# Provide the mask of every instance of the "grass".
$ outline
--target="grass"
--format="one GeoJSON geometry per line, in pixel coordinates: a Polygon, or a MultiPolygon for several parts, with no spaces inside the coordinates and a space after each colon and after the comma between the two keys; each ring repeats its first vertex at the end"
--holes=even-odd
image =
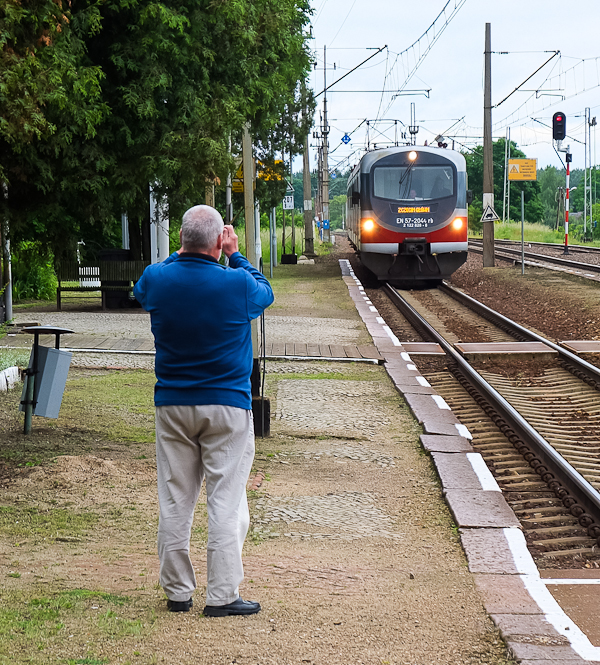
{"type": "Polygon", "coordinates": [[[17,663],[62,663],[66,665],[103,665],[111,662],[110,658],[89,652],[89,643],[104,644],[108,641],[121,640],[131,637],[138,638],[149,633],[157,618],[151,613],[146,619],[132,618],[131,598],[89,589],[72,589],[44,593],[30,597],[23,591],[4,591],[0,611],[0,665],[7,665],[17,663]],[[65,657],[56,657],[62,653],[65,657]]]}
{"type": "Polygon", "coordinates": [[[154,442],[154,415],[153,394],[155,379],[153,372],[140,370],[124,372],[114,371],[94,376],[84,376],[70,380],[67,384],[60,416],[61,422],[66,425],[83,422],[88,424],[95,430],[114,441],[148,443],[154,442]]]}
{"type": "MultiPolygon", "coordinates": [[[[524,227],[524,238],[525,242],[538,242],[559,244],[564,244],[565,237],[564,230],[555,231],[546,225],[539,223],[531,223],[525,222],[524,227]]],[[[494,224],[494,235],[496,239],[516,241],[521,241],[521,221],[510,221],[503,223],[501,222],[494,224]]],[[[569,238],[571,243],[577,242],[575,229],[570,229],[570,234],[569,238]]],[[[600,246],[600,241],[597,240],[585,245],[596,246],[600,246]]]]}
{"type": "Polygon", "coordinates": [[[98,515],[90,512],[76,512],[64,509],[41,510],[35,507],[0,506],[0,534],[14,540],[27,539],[42,540],[54,538],[77,537],[82,535],[98,521],[98,515]]]}
{"type": "Polygon", "coordinates": [[[27,367],[29,362],[30,353],[30,349],[0,349],[0,371],[9,368],[7,367],[17,366],[21,368],[27,367]]]}

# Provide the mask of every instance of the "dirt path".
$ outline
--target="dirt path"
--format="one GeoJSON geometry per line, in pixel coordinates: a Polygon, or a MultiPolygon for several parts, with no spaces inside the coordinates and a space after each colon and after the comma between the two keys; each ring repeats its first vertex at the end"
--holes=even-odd
{"type": "MultiPolygon", "coordinates": [[[[9,457],[23,443],[16,414],[17,394],[0,395],[0,434],[10,445],[5,450],[4,494],[0,508],[0,576],[3,580],[0,616],[0,663],[136,664],[140,663],[277,665],[307,663],[322,665],[451,665],[470,664],[508,665],[505,647],[481,605],[430,462],[418,444],[418,428],[380,366],[326,362],[270,362],[266,387],[272,403],[272,437],[257,441],[256,471],[265,473],[261,487],[249,492],[252,522],[245,549],[246,578],[241,595],[261,602],[264,611],[252,617],[209,619],[203,617],[206,523],[204,497],[199,502],[191,541],[199,584],[192,613],[180,615],[169,614],[157,583],[155,471],[151,436],[151,379],[144,372],[73,373],[61,418],[55,425],[34,424],[33,438],[26,444],[30,460],[37,442],[44,456],[32,466],[19,457],[20,468],[9,457]],[[108,397],[117,391],[125,396],[120,409],[108,397]]],[[[311,266],[280,267],[276,287],[286,294],[277,316],[299,317],[294,301],[295,283],[299,282],[303,309],[313,317],[353,320],[347,301],[339,301],[340,317],[329,293],[339,293],[337,258],[332,257],[311,274],[311,266]],[[312,294],[305,283],[316,275],[312,294]]]]}

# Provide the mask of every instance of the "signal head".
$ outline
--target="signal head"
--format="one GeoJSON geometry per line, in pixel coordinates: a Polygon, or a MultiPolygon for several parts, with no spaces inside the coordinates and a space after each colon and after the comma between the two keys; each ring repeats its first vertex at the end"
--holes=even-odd
{"type": "Polygon", "coordinates": [[[566,135],[566,117],[564,113],[560,112],[556,112],[553,116],[552,123],[553,139],[559,141],[563,140],[566,135]]]}

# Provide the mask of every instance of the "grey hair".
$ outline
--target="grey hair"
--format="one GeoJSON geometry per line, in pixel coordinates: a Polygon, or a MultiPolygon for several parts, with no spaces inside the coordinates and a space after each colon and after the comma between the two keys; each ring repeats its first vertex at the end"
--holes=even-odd
{"type": "Polygon", "coordinates": [[[224,224],[223,220],[219,212],[210,206],[204,205],[197,205],[187,210],[183,215],[181,228],[182,234],[182,245],[187,250],[194,251],[211,250],[216,244],[218,236],[223,232],[224,224]]]}

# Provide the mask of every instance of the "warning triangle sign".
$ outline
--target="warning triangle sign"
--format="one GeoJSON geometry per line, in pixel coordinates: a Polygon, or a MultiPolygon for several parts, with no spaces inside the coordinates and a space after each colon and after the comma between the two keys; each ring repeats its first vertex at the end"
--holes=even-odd
{"type": "Polygon", "coordinates": [[[481,220],[483,222],[491,222],[496,221],[500,219],[494,209],[489,205],[488,205],[482,215],[481,220]]]}
{"type": "Polygon", "coordinates": [[[510,174],[516,173],[520,173],[520,166],[517,164],[512,164],[509,171],[510,174]]]}

